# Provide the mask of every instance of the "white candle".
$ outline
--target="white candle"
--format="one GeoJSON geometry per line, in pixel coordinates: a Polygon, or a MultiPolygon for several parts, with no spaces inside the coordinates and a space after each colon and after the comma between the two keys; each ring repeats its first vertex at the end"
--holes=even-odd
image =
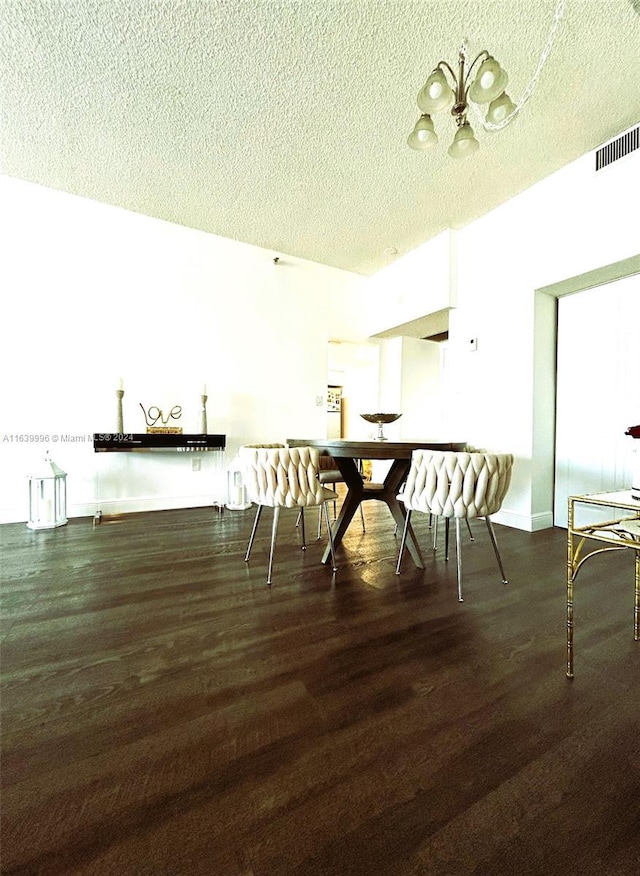
{"type": "Polygon", "coordinates": [[[207,387],[206,383],[204,383],[202,389],[202,395],[206,395],[207,393],[207,387]]]}
{"type": "Polygon", "coordinates": [[[123,391],[123,380],[124,379],[120,378],[118,380],[118,389],[119,391],[123,391]]]}

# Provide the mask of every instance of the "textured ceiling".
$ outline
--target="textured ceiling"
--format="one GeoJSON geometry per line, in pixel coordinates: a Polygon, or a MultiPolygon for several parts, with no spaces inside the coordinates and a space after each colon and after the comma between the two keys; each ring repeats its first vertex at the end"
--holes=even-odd
{"type": "Polygon", "coordinates": [[[534,72],[554,18],[556,0],[156,0],[0,0],[0,60],[2,64],[2,173],[286,254],[369,275],[395,258],[384,251],[394,246],[399,256],[448,228],[459,228],[638,122],[640,115],[640,21],[636,0],[568,0],[554,44],[536,90],[516,121],[500,133],[476,130],[481,150],[461,163],[446,156],[455,123],[446,113],[434,117],[441,144],[427,153],[416,153],[405,142],[418,114],[414,97],[439,59],[454,65],[463,39],[472,56],[486,47],[510,73],[509,94],[518,99],[534,72]]]}

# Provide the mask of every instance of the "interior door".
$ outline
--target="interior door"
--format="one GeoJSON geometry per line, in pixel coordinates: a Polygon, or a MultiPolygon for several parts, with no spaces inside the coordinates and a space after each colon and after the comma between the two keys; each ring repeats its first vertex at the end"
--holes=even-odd
{"type": "Polygon", "coordinates": [[[634,439],[623,435],[627,427],[640,423],[640,275],[636,275],[558,299],[556,450],[554,524],[567,527],[567,496],[630,488],[634,439]]]}

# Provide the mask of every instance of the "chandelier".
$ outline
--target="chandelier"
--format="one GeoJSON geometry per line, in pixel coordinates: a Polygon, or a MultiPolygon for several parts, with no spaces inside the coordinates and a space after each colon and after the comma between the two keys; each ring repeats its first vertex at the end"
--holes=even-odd
{"type": "Polygon", "coordinates": [[[467,116],[470,100],[479,105],[488,103],[487,121],[494,124],[502,121],[514,111],[515,105],[505,91],[508,80],[507,74],[496,60],[484,49],[467,68],[465,46],[460,49],[457,75],[446,61],[440,61],[429,76],[417,97],[417,104],[422,113],[407,141],[410,147],[419,150],[425,150],[438,142],[431,115],[451,106],[451,114],[455,117],[457,130],[448,151],[452,158],[461,158],[478,151],[479,145],[467,116]],[[477,68],[476,75],[471,82],[471,76],[477,68]],[[448,83],[447,72],[453,84],[448,83]]]}
{"type": "Polygon", "coordinates": [[[520,98],[514,103],[506,92],[508,75],[498,62],[487,50],[482,50],[469,64],[466,46],[462,45],[459,52],[457,72],[446,61],[441,60],[432,71],[417,96],[417,104],[421,114],[407,140],[408,145],[414,150],[425,151],[439,142],[431,116],[449,107],[457,127],[453,140],[447,152],[453,158],[463,158],[476,152],[480,147],[468,118],[469,111],[473,110],[484,130],[498,130],[506,126],[519,112],[531,95],[539,77],[552,45],[557,27],[567,0],[559,0],[550,32],[536,69],[527,87],[520,98]],[[486,107],[486,116],[482,115],[481,107],[486,107]]]}

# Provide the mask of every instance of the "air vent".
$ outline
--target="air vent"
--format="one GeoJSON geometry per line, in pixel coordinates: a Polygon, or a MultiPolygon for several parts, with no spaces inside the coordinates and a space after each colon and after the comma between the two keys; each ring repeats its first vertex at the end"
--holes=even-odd
{"type": "Polygon", "coordinates": [[[636,127],[607,144],[596,151],[596,171],[600,170],[615,161],[640,147],[640,127],[636,127]]]}

